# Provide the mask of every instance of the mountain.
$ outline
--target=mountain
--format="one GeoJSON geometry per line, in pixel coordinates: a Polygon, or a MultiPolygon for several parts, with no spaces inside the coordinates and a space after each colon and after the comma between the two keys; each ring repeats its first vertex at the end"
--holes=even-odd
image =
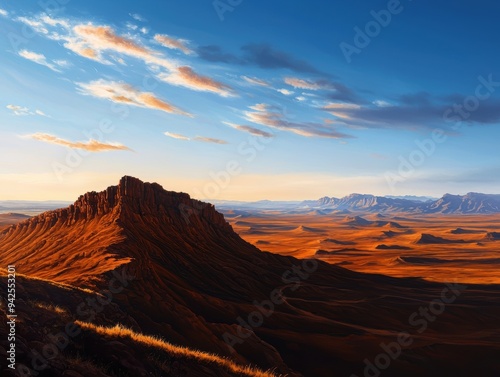
{"type": "Polygon", "coordinates": [[[387,195],[384,197],[392,199],[402,199],[416,201],[426,202],[431,200],[435,200],[439,199],[434,197],[428,196],[423,196],[409,195],[397,196],[387,195]]]}
{"type": "Polygon", "coordinates": [[[427,201],[375,196],[373,195],[352,194],[341,199],[324,197],[314,201],[305,201],[301,203],[301,208],[316,209],[323,209],[327,208],[332,209],[368,212],[395,212],[418,213],[428,214],[432,213],[453,214],[477,214],[500,213],[500,195],[469,193],[463,196],[446,194],[440,199],[427,201]]]}
{"type": "Polygon", "coordinates": [[[368,212],[389,212],[412,211],[418,210],[422,203],[419,201],[413,201],[405,199],[394,199],[372,195],[358,194],[352,194],[341,199],[324,197],[316,201],[305,201],[301,203],[301,207],[312,208],[329,208],[339,210],[359,211],[368,212]]]}
{"type": "Polygon", "coordinates": [[[500,195],[496,195],[475,193],[469,193],[463,196],[447,194],[442,197],[442,198],[430,203],[425,208],[426,213],[444,213],[448,214],[453,213],[461,213],[465,214],[470,213],[500,213],[500,195]]]}
{"type": "Polygon", "coordinates": [[[64,207],[71,203],[60,201],[32,201],[10,200],[6,201],[0,201],[0,213],[13,212],[33,215],[38,214],[45,211],[52,210],[59,208],[64,207]]]}
{"type": "MultiPolygon", "coordinates": [[[[497,320],[500,316],[500,287],[494,285],[455,287],[456,303],[449,302],[436,321],[425,323],[428,330],[422,335],[417,324],[407,319],[421,307],[428,307],[431,300],[439,298],[446,286],[417,279],[401,279],[358,273],[316,260],[303,260],[262,252],[239,237],[213,205],[192,199],[188,194],[167,191],[155,183],[145,183],[133,177],[123,177],[118,184],[100,192],[90,192],[81,196],[69,207],[47,212],[23,221],[0,232],[0,266],[16,265],[16,307],[20,320],[17,326],[17,363],[33,367],[46,364],[43,376],[240,376],[269,377],[280,374],[299,377],[363,374],[364,360],[374,360],[382,351],[380,344],[393,344],[402,330],[412,333],[412,345],[383,372],[388,376],[420,376],[439,372],[443,375],[459,375],[468,365],[481,376],[488,372],[500,373],[497,320]],[[58,352],[51,356],[46,346],[51,344],[58,352]]],[[[7,292],[6,270],[1,270],[0,291],[7,292]]],[[[5,338],[0,339],[0,354],[8,349],[5,338]]],[[[0,333],[7,334],[7,321],[0,321],[0,333]]],[[[6,316],[6,305],[0,305],[0,314],[6,316]]]]}

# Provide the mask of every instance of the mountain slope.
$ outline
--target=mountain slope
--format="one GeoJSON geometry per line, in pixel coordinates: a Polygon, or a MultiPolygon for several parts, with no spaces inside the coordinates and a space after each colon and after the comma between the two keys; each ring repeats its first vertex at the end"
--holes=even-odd
{"type": "MultiPolygon", "coordinates": [[[[39,285],[62,288],[43,298],[70,310],[65,321],[38,319],[36,323],[50,323],[55,332],[68,320],[88,323],[83,337],[65,351],[65,355],[74,356],[83,349],[91,359],[96,355],[103,329],[121,323],[137,333],[158,335],[170,342],[227,357],[240,365],[257,365],[262,369],[274,368],[276,372],[292,376],[342,376],[357,372],[365,359],[376,356],[381,342],[392,342],[400,329],[408,329],[408,316],[440,295],[443,285],[412,279],[396,279],[353,272],[318,261],[304,261],[263,252],[241,239],[212,205],[193,200],[186,194],[165,191],[161,186],[142,182],[132,177],[123,177],[119,184],[99,193],[94,192],[83,195],[69,208],[45,213],[18,224],[0,233],[0,265],[15,264],[18,273],[51,280],[39,285]],[[75,309],[77,300],[88,301],[82,288],[104,292],[123,278],[122,271],[133,278],[122,291],[112,296],[112,303],[96,316],[75,309]],[[94,328],[102,332],[92,334],[94,328]]],[[[500,317],[499,286],[476,286],[465,290],[457,304],[449,304],[437,323],[429,323],[429,330],[424,334],[415,333],[414,342],[409,351],[412,357],[402,357],[392,363],[386,375],[421,375],[437,369],[461,372],[461,366],[450,366],[448,360],[459,352],[464,363],[491,365],[494,353],[499,351],[496,318],[500,317]],[[430,345],[438,345],[438,351],[431,349],[430,345]]],[[[112,345],[102,356],[104,362],[121,371],[119,364],[108,357],[112,352],[112,345]]],[[[135,360],[144,354],[140,345],[127,341],[135,360]]],[[[37,284],[30,284],[19,297],[36,297],[37,284]]],[[[116,340],[105,338],[110,345],[116,340]]]]}

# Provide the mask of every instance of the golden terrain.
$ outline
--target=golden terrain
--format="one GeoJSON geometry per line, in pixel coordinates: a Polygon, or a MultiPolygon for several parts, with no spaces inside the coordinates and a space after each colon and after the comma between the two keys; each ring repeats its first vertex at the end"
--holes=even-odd
{"type": "MultiPolygon", "coordinates": [[[[154,376],[231,377],[277,375],[313,377],[349,376],[363,372],[365,360],[375,360],[382,352],[381,344],[394,344],[403,330],[413,339],[383,374],[388,377],[413,376],[466,376],[461,371],[474,371],[474,376],[500,376],[499,352],[500,285],[445,285],[420,279],[397,278],[349,270],[334,264],[363,268],[370,272],[396,273],[388,270],[394,264],[412,264],[403,271],[407,276],[425,276],[425,269],[434,270],[438,258],[451,253],[429,252],[444,250],[443,242],[465,240],[451,245],[462,248],[473,247],[486,252],[464,262],[453,250],[453,260],[467,268],[476,265],[475,276],[490,282],[494,274],[492,258],[498,226],[494,217],[456,217],[431,223],[427,218],[372,215],[357,218],[351,214],[286,216],[275,213],[227,213],[226,218],[211,205],[191,199],[188,195],[164,190],[160,185],[125,176],[118,184],[103,191],[86,193],[69,207],[43,213],[0,232],[0,265],[16,264],[16,309],[20,314],[16,336],[19,341],[18,362],[30,366],[47,341],[47,334],[57,334],[73,323],[81,333],[71,336],[71,343],[47,362],[47,375],[58,377],[92,375],[98,377],[125,376],[154,376]],[[301,261],[277,252],[303,257],[316,255],[333,263],[301,261]],[[442,301],[446,292],[454,294],[438,312],[433,305],[442,301]],[[243,237],[252,240],[258,248],[240,238],[227,222],[228,218],[243,237]],[[412,248],[405,250],[376,249],[382,245],[412,248]],[[427,310],[434,310],[436,316],[422,319],[427,310]],[[454,235],[458,222],[463,230],[454,235]],[[415,272],[415,265],[422,267],[422,273],[415,272]]],[[[7,275],[0,268],[0,291],[7,291],[7,275]]],[[[440,277],[451,283],[462,268],[457,265],[452,273],[440,277]]],[[[0,333],[7,333],[7,321],[0,322],[0,333]]],[[[0,309],[0,315],[6,315],[5,306],[0,309]]]]}
{"type": "Polygon", "coordinates": [[[253,214],[233,217],[229,212],[225,216],[239,235],[262,250],[300,258],[313,257],[359,272],[383,274],[395,277],[421,277],[427,280],[446,282],[455,281],[485,284],[500,283],[498,268],[500,264],[500,232],[500,218],[499,214],[487,215],[439,215],[391,214],[368,214],[340,213],[324,215],[318,214],[286,214],[274,212],[257,212],[253,214]]]}

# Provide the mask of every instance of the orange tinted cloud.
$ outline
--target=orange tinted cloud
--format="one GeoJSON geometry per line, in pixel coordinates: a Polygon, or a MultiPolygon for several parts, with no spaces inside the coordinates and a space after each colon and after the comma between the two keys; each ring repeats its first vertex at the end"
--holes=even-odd
{"type": "Polygon", "coordinates": [[[322,109],[337,117],[345,119],[349,119],[351,117],[350,116],[347,112],[350,110],[359,109],[362,107],[360,106],[355,104],[347,103],[330,103],[326,105],[325,105],[322,109]]]}
{"type": "Polygon", "coordinates": [[[244,112],[246,119],[254,123],[281,130],[290,132],[307,137],[322,137],[339,139],[342,138],[351,138],[351,136],[338,131],[336,128],[329,124],[309,122],[294,122],[287,120],[285,115],[279,108],[261,103],[250,107],[253,111],[248,111],[244,112]]]}
{"type": "Polygon", "coordinates": [[[175,69],[176,65],[174,62],[164,57],[160,54],[141,45],[137,42],[131,39],[117,35],[113,28],[109,26],[102,26],[89,24],[78,24],[71,29],[74,35],[62,36],[57,37],[66,41],[65,47],[80,55],[107,64],[111,63],[101,56],[102,52],[107,50],[112,51],[140,59],[149,64],[152,64],[166,68],[170,70],[175,69]]]}
{"type": "Polygon", "coordinates": [[[114,102],[124,103],[139,107],[148,108],[181,115],[192,116],[192,115],[160,99],[150,92],[141,92],[130,85],[122,82],[107,81],[102,79],[86,83],[78,83],[82,93],[96,97],[110,100],[114,102]]]}
{"type": "Polygon", "coordinates": [[[76,34],[82,37],[91,44],[95,45],[101,49],[113,49],[124,53],[142,56],[150,53],[150,51],[144,47],[129,39],[116,35],[113,29],[108,26],[96,26],[90,24],[86,25],[78,25],[73,28],[76,34]]]}
{"type": "Polygon", "coordinates": [[[193,139],[195,140],[208,143],[221,144],[228,144],[228,142],[224,140],[214,138],[198,136],[193,139]]]}
{"type": "Polygon", "coordinates": [[[181,66],[176,69],[170,74],[163,73],[159,75],[160,79],[173,85],[183,86],[194,90],[214,92],[224,97],[227,97],[233,95],[231,87],[208,77],[197,74],[191,67],[185,66],[181,66]]]}
{"type": "Polygon", "coordinates": [[[171,37],[167,35],[156,34],[153,38],[159,43],[165,47],[172,49],[177,49],[188,55],[193,53],[193,51],[187,47],[186,43],[188,42],[182,39],[176,39],[171,37]]]}
{"type": "Polygon", "coordinates": [[[315,90],[324,89],[330,89],[331,87],[332,86],[327,83],[318,81],[315,82],[298,78],[290,77],[286,77],[284,80],[286,84],[287,84],[294,87],[294,88],[303,89],[315,90]]]}
{"type": "Polygon", "coordinates": [[[266,81],[255,77],[241,76],[244,80],[251,84],[256,85],[268,87],[271,85],[266,81]]]}
{"type": "Polygon", "coordinates": [[[190,140],[190,138],[186,136],[180,134],[168,132],[164,132],[164,136],[165,135],[172,138],[182,140],[190,140]]]}
{"type": "Polygon", "coordinates": [[[85,151],[94,152],[112,151],[121,150],[126,150],[130,151],[131,149],[121,144],[115,143],[103,143],[93,139],[91,139],[87,142],[74,142],[63,139],[53,135],[42,133],[36,133],[28,136],[31,138],[48,143],[64,146],[69,148],[87,150],[85,151]]]}
{"type": "Polygon", "coordinates": [[[260,137],[270,138],[274,136],[273,134],[264,131],[247,125],[240,125],[228,122],[223,122],[226,124],[235,129],[249,133],[256,136],[262,136],[260,137]]]}

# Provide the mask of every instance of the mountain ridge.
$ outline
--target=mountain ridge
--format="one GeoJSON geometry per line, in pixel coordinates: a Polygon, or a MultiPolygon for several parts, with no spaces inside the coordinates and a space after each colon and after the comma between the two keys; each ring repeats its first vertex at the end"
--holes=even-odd
{"type": "Polygon", "coordinates": [[[446,194],[441,198],[434,200],[425,201],[386,197],[366,194],[352,194],[342,198],[324,197],[314,201],[304,201],[300,204],[302,208],[362,211],[373,212],[399,212],[429,214],[441,213],[444,214],[477,214],[500,213],[500,195],[494,194],[484,194],[471,192],[464,195],[458,195],[446,194]]]}
{"type": "MultiPolygon", "coordinates": [[[[135,278],[121,292],[114,295],[100,316],[84,316],[79,347],[69,346],[63,355],[74,358],[84,355],[110,366],[113,375],[151,375],[136,371],[152,369],[146,362],[133,371],[125,364],[130,360],[140,364],[146,352],[137,343],[119,338],[128,348],[116,343],[111,328],[121,322],[135,334],[151,334],[163,337],[171,343],[216,354],[242,365],[257,365],[262,369],[293,377],[331,377],[333,368],[343,376],[359,370],[364,358],[380,352],[379,343],[394,341],[394,332],[381,331],[381,327],[399,330],[408,327],[408,315],[420,305],[425,305],[443,289],[443,285],[416,279],[401,279],[355,272],[314,259],[308,261],[261,251],[241,238],[211,204],[191,199],[188,194],[166,191],[160,185],[125,176],[118,184],[100,192],[90,192],[81,196],[68,208],[46,212],[0,232],[0,265],[15,264],[19,280],[20,307],[25,307],[27,321],[19,328],[25,342],[36,350],[47,342],[43,331],[48,327],[57,334],[68,323],[82,323],[78,304],[88,302],[88,291],[101,296],[122,271],[135,278]],[[62,306],[65,314],[34,308],[39,300],[43,300],[42,308],[62,306]],[[236,340],[228,348],[227,335],[236,340]],[[113,358],[114,352],[121,352],[121,360],[113,358]],[[316,267],[306,271],[307,262],[316,267]]],[[[500,314],[498,286],[472,286],[461,295],[459,304],[448,304],[437,325],[423,338],[417,337],[411,351],[415,358],[395,360],[387,376],[426,375],[426,365],[443,370],[459,371],[459,367],[446,361],[457,354],[456,339],[460,339],[463,360],[482,366],[498,352],[496,319],[500,314]],[[476,308],[478,297],[489,304],[479,313],[476,308]],[[438,344],[438,353],[428,348],[428,344],[438,344]],[[477,339],[469,341],[470,332],[477,334],[477,339]],[[477,344],[490,346],[484,352],[477,344]],[[406,373],[410,363],[413,375],[406,373]]],[[[65,377],[65,359],[54,362],[49,375],[65,377]]],[[[30,348],[23,348],[18,361],[29,362],[30,348]]],[[[206,369],[191,376],[226,376],[213,371],[209,374],[206,369]]],[[[7,276],[2,274],[0,281],[1,290],[6,290],[7,276]]],[[[201,365],[187,365],[200,371],[201,365]]]]}

